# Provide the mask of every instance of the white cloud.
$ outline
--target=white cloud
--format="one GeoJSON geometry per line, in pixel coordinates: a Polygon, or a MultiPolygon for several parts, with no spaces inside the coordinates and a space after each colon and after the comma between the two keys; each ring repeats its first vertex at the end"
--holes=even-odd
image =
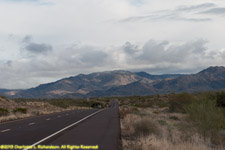
{"type": "Polygon", "coordinates": [[[159,41],[151,40],[142,45],[138,45],[128,42],[121,46],[115,47],[99,47],[78,43],[55,47],[53,51],[48,55],[37,55],[34,57],[24,57],[17,60],[9,60],[4,63],[0,63],[0,69],[4,70],[0,77],[0,81],[3,81],[0,86],[7,88],[28,88],[39,84],[57,80],[64,77],[71,76],[81,73],[88,73],[100,71],[120,69],[133,70],[140,70],[151,71],[151,73],[188,73],[188,71],[199,71],[199,68],[203,69],[211,65],[219,65],[225,63],[224,56],[225,55],[224,51],[214,52],[207,48],[207,42],[204,40],[200,40],[179,44],[173,44],[168,41],[159,41]]]}
{"type": "Polygon", "coordinates": [[[70,0],[36,0],[32,1],[24,0],[20,1],[10,0],[0,0],[0,17],[1,21],[0,28],[0,69],[4,70],[0,75],[1,88],[26,88],[65,77],[82,73],[118,69],[125,69],[134,70],[136,69],[153,71],[153,73],[192,72],[211,65],[224,65],[224,52],[220,50],[225,48],[224,40],[225,36],[224,32],[225,18],[221,14],[225,5],[222,1],[218,0],[154,0],[70,0]],[[134,21],[117,22],[123,20],[129,18],[134,21]]]}

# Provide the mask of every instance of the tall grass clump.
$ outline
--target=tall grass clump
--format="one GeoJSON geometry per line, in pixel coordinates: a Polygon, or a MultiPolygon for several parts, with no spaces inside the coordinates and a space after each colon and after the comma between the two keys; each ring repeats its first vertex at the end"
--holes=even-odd
{"type": "Polygon", "coordinates": [[[6,116],[10,113],[9,112],[8,110],[4,108],[0,108],[0,116],[6,116]]]}
{"type": "Polygon", "coordinates": [[[134,122],[133,128],[134,126],[134,135],[138,137],[144,136],[144,137],[152,134],[157,135],[159,135],[160,131],[159,133],[159,129],[156,124],[149,119],[145,119],[147,118],[143,119],[142,119],[135,123],[134,122]]]}

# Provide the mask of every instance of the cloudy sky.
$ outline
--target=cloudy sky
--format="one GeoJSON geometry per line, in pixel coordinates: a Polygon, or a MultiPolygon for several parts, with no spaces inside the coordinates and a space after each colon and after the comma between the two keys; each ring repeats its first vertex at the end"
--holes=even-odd
{"type": "Polygon", "coordinates": [[[13,89],[34,87],[40,84],[57,80],[64,77],[72,76],[82,73],[87,73],[111,70],[124,70],[137,71],[142,70],[153,74],[172,73],[195,73],[210,66],[225,65],[225,4],[224,0],[0,0],[0,88],[8,88],[13,89]]]}

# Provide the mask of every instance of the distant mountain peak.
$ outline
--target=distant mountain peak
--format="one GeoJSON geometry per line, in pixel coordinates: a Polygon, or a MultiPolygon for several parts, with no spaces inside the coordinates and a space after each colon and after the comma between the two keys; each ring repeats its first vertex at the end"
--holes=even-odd
{"type": "Polygon", "coordinates": [[[129,73],[127,74],[133,73],[128,71],[122,70],[114,70],[112,71],[96,72],[90,74],[97,74],[101,75],[106,74],[125,74],[129,73]]]}
{"type": "Polygon", "coordinates": [[[225,67],[221,66],[211,66],[199,72],[198,74],[208,73],[212,73],[213,74],[214,73],[225,72],[225,67]]]}

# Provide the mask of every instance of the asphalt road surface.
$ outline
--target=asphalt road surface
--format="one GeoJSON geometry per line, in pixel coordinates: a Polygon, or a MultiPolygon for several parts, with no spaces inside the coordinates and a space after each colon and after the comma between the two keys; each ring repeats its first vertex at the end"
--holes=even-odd
{"type": "MultiPolygon", "coordinates": [[[[18,146],[26,145],[26,146],[30,145],[35,146],[39,150],[38,145],[50,145],[59,146],[62,150],[67,148],[61,148],[60,146],[64,145],[79,146],[83,145],[86,146],[93,146],[93,150],[96,146],[98,150],[118,150],[122,149],[121,147],[120,132],[120,126],[118,110],[118,102],[115,100],[111,100],[109,108],[100,109],[78,110],[64,112],[41,116],[32,118],[4,123],[0,124],[0,145],[20,145],[18,146]]],[[[88,148],[92,149],[92,147],[88,148]]]]}

